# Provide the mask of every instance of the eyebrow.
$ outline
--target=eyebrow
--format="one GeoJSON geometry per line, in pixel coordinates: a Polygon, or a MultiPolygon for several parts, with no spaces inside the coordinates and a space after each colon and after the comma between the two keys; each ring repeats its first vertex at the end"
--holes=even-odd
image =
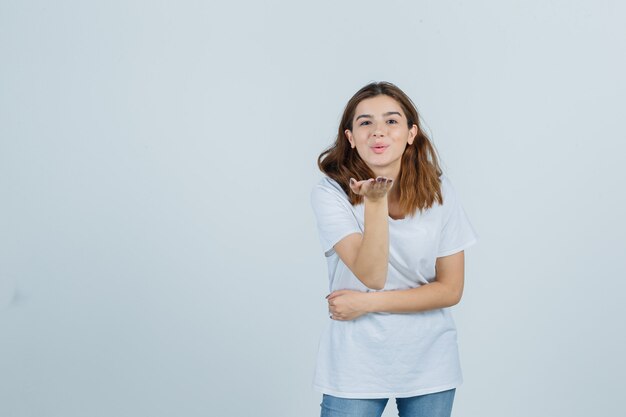
{"type": "MultiPolygon", "coordinates": [[[[364,114],[360,115],[354,120],[357,121],[361,118],[372,118],[372,115],[367,114],[364,114]]],[[[383,116],[388,116],[394,114],[399,115],[397,116],[402,116],[399,112],[395,111],[391,111],[383,114],[383,116]]]]}

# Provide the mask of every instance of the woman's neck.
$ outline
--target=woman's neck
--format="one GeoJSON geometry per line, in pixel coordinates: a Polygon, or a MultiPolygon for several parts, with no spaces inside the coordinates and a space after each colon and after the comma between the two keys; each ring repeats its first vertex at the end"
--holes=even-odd
{"type": "Polygon", "coordinates": [[[395,204],[399,202],[399,188],[398,184],[395,183],[395,179],[394,178],[394,183],[390,191],[389,191],[387,196],[389,205],[390,204],[395,204]]]}

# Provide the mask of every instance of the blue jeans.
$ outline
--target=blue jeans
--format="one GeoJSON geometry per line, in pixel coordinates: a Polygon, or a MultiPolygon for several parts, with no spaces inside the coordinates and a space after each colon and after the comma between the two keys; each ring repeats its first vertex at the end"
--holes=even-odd
{"type": "MultiPolygon", "coordinates": [[[[450,417],[455,393],[455,388],[447,391],[405,398],[396,398],[396,402],[399,414],[399,417],[450,417]]],[[[324,393],[321,405],[321,417],[379,417],[382,415],[389,398],[371,399],[352,399],[335,397],[324,393]]]]}

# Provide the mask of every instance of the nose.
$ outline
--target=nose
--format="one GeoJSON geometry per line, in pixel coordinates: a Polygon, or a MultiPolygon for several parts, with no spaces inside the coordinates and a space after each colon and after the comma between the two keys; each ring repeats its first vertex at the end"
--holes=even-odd
{"type": "Polygon", "coordinates": [[[373,136],[375,137],[379,137],[383,136],[385,132],[386,125],[383,121],[382,125],[381,123],[376,123],[375,128],[373,132],[373,136]]]}

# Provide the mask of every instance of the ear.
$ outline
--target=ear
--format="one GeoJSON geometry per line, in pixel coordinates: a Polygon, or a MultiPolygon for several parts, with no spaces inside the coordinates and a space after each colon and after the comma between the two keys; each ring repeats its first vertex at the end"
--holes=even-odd
{"type": "Polygon", "coordinates": [[[409,128],[409,133],[408,144],[411,145],[412,145],[417,134],[418,129],[416,124],[413,124],[413,125],[410,130],[409,128]]]}
{"type": "Polygon", "coordinates": [[[356,145],[355,146],[354,140],[352,136],[352,132],[348,129],[347,128],[344,132],[344,133],[351,145],[351,148],[354,149],[356,145]]]}

